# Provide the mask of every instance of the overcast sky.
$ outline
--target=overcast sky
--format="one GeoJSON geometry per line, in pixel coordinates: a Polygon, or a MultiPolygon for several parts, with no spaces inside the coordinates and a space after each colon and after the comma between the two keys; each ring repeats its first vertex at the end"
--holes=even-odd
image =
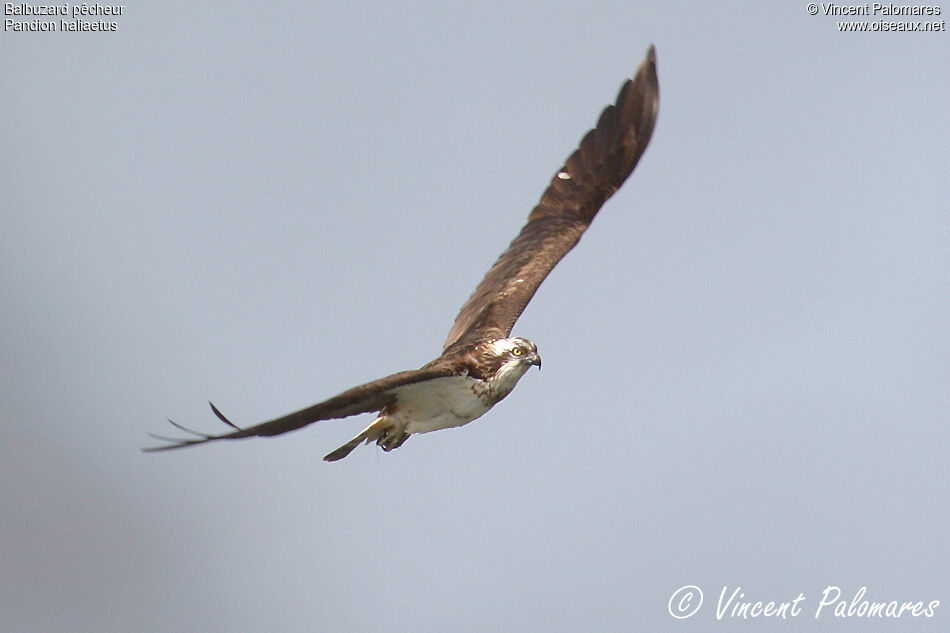
{"type": "MultiPolygon", "coordinates": [[[[950,413],[950,116],[950,34],[942,31],[839,33],[835,17],[809,14],[806,3],[549,2],[129,3],[121,16],[76,17],[117,23],[115,32],[0,32],[2,144],[0,159],[0,631],[7,633],[642,631],[941,631],[949,623],[950,413]],[[289,435],[146,456],[147,432],[174,434],[165,417],[211,432],[223,430],[206,406],[209,398],[238,424],[255,424],[436,356],[458,308],[518,230],[554,173],[654,43],[657,49],[662,105],[653,139],[635,172],[537,294],[513,332],[536,341],[545,363],[487,416],[465,427],[414,437],[392,454],[369,446],[332,465],[320,458],[368,424],[367,418],[322,423],[289,435]],[[834,603],[813,617],[829,585],[856,602],[940,602],[930,617],[834,617],[834,603]],[[736,602],[803,600],[789,623],[717,615],[717,602],[739,588],[736,602]],[[669,610],[697,604],[676,591],[692,584],[705,595],[698,613],[678,621],[669,610]]],[[[949,5],[936,18],[861,16],[859,21],[948,19],[949,5]]],[[[60,18],[6,15],[17,23],[60,18]]]]}

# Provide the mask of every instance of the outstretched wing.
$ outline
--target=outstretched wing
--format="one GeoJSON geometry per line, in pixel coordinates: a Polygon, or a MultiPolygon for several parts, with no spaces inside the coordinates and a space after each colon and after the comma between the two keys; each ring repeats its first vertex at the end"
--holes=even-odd
{"type": "Polygon", "coordinates": [[[489,339],[507,337],[516,321],[549,272],[577,242],[602,205],[624,182],[633,170],[651,137],[657,114],[659,96],[656,69],[655,51],[652,45],[633,79],[627,80],[621,88],[616,103],[605,108],[595,128],[585,135],[578,148],[557,172],[520,233],[490,270],[460,311],[442,349],[489,339]]]}
{"type": "Polygon", "coordinates": [[[172,425],[181,430],[196,436],[192,438],[178,439],[152,435],[158,439],[169,443],[165,445],[141,449],[146,452],[151,452],[175,449],[216,440],[247,438],[257,436],[274,436],[298,429],[318,421],[341,418],[380,410],[394,400],[400,387],[407,385],[454,375],[448,367],[426,368],[418,370],[400,372],[378,380],[355,387],[325,401],[304,409],[254,426],[243,428],[236,426],[211,403],[211,409],[218,418],[235,430],[218,435],[208,435],[194,431],[169,420],[172,425]]]}

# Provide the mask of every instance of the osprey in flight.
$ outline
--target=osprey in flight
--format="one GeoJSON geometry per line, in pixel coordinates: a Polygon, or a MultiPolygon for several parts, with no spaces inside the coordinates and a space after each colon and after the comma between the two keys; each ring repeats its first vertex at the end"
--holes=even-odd
{"type": "Polygon", "coordinates": [[[556,173],[519,235],[503,252],[459,312],[445,342],[441,355],[418,370],[404,371],[353,388],[327,400],[291,414],[245,428],[237,427],[211,403],[212,412],[233,430],[216,436],[198,433],[170,421],[176,427],[197,437],[185,439],[155,437],[169,444],[143,450],[154,451],[174,449],[212,441],[283,434],[319,421],[378,411],[374,421],[350,441],[324,457],[328,462],[342,459],[361,443],[375,442],[387,452],[399,447],[413,434],[460,426],[479,418],[510,393],[529,368],[542,365],[536,344],[524,338],[509,336],[515,322],[551,270],[577,242],[605,201],[621,186],[633,170],[651,138],[658,110],[658,87],[655,52],[651,47],[632,80],[628,79],[621,88],[615,104],[605,107],[595,127],[584,136],[579,147],[556,173]]]}

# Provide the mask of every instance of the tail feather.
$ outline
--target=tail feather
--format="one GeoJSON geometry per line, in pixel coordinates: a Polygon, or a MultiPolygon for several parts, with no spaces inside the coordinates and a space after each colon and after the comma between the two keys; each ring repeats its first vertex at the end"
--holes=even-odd
{"type": "Polygon", "coordinates": [[[365,442],[367,444],[375,442],[387,452],[402,445],[410,435],[400,428],[388,417],[381,415],[358,435],[342,446],[326,455],[323,459],[330,462],[341,460],[352,452],[356,447],[365,442]]]}
{"type": "Polygon", "coordinates": [[[348,455],[358,446],[364,441],[369,442],[367,429],[342,446],[323,457],[324,461],[332,462],[342,459],[348,455]]]}

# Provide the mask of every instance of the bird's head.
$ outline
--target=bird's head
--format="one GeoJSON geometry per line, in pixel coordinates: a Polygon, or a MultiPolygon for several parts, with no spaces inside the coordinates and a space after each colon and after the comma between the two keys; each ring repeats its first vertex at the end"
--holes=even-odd
{"type": "Polygon", "coordinates": [[[491,381],[494,391],[502,397],[508,394],[531,366],[541,367],[541,359],[534,343],[524,338],[516,337],[494,340],[484,347],[485,359],[489,365],[495,365],[495,371],[491,381]]]}
{"type": "Polygon", "coordinates": [[[510,364],[522,364],[527,368],[531,366],[541,367],[541,359],[538,353],[536,345],[530,340],[520,337],[513,337],[494,340],[487,346],[487,350],[491,355],[499,360],[501,365],[510,364]]]}

